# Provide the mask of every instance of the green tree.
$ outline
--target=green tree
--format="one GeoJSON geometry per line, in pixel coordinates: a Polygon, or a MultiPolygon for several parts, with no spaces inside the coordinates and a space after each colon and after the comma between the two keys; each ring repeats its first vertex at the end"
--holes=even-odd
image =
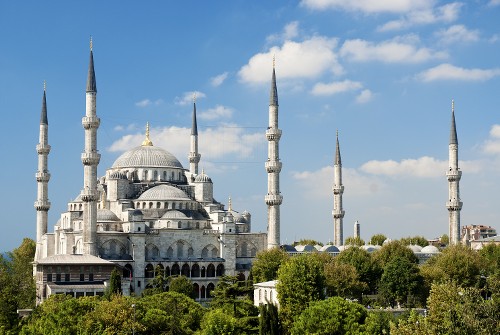
{"type": "Polygon", "coordinates": [[[335,261],[344,264],[349,264],[355,267],[359,276],[359,279],[363,282],[368,286],[368,291],[364,292],[365,293],[373,292],[376,290],[377,284],[382,272],[382,270],[378,264],[373,260],[371,254],[365,250],[357,247],[350,247],[339,254],[335,259],[335,261]]]}
{"type": "Polygon", "coordinates": [[[278,335],[282,333],[281,324],[279,317],[278,308],[273,304],[269,303],[264,305],[259,306],[259,335],[278,335]]]}
{"type": "Polygon", "coordinates": [[[227,314],[224,310],[220,309],[213,309],[204,315],[201,324],[201,335],[235,335],[240,333],[237,330],[237,321],[235,317],[227,314]]]}
{"type": "Polygon", "coordinates": [[[441,244],[446,245],[450,244],[449,243],[449,236],[447,234],[443,234],[440,238],[439,240],[441,244]]]}
{"type": "Polygon", "coordinates": [[[328,296],[337,296],[354,299],[355,298],[360,300],[362,293],[368,291],[368,285],[359,279],[359,275],[354,265],[342,263],[334,259],[333,259],[328,263],[324,265],[326,292],[328,296]]]}
{"type": "Polygon", "coordinates": [[[189,297],[194,299],[193,283],[192,283],[190,279],[185,276],[177,276],[175,277],[170,277],[169,280],[169,291],[183,294],[189,297]]]}
{"type": "Polygon", "coordinates": [[[312,246],[318,245],[323,246],[323,243],[313,239],[302,239],[297,242],[297,241],[293,243],[293,246],[302,245],[314,245],[312,246]]]}
{"type": "Polygon", "coordinates": [[[403,245],[418,245],[422,247],[429,245],[429,243],[427,239],[425,237],[421,236],[412,236],[414,237],[409,237],[401,238],[400,241],[403,245]]]}
{"type": "Polygon", "coordinates": [[[146,288],[143,292],[142,295],[144,296],[148,295],[152,295],[161,293],[166,292],[168,288],[169,278],[165,277],[165,275],[163,269],[159,266],[158,265],[155,269],[155,276],[148,284],[146,288]]]}
{"type": "Polygon", "coordinates": [[[432,333],[429,325],[426,318],[418,313],[414,310],[412,310],[407,318],[403,317],[399,318],[397,323],[393,321],[390,325],[390,335],[433,335],[436,333],[432,333]]]}
{"type": "Polygon", "coordinates": [[[305,306],[307,306],[310,302],[324,299],[325,280],[324,273],[323,264],[316,254],[304,254],[293,257],[279,268],[278,273],[278,277],[277,290],[280,303],[280,312],[284,329],[290,329],[294,318],[300,314],[305,306]]]}
{"type": "Polygon", "coordinates": [[[419,291],[423,284],[423,279],[419,272],[418,266],[407,258],[403,256],[395,256],[389,260],[384,269],[379,285],[379,295],[385,302],[393,306],[396,302],[398,305],[402,303],[411,307],[414,306],[414,302],[419,300],[420,296],[420,291],[419,291]],[[410,299],[410,297],[414,297],[414,299],[410,299]]]}
{"type": "Polygon", "coordinates": [[[488,276],[492,274],[500,272],[500,245],[491,244],[487,244],[481,249],[478,252],[484,261],[482,263],[482,267],[483,267],[482,271],[485,276],[488,276]]]}
{"type": "Polygon", "coordinates": [[[301,314],[296,317],[291,333],[293,335],[313,334],[322,335],[327,335],[331,334],[340,335],[347,335],[365,334],[365,321],[367,317],[367,311],[362,305],[355,303],[349,302],[339,297],[334,297],[321,301],[315,301],[310,303],[309,307],[305,308],[301,314]]]}
{"type": "Polygon", "coordinates": [[[361,246],[365,245],[365,241],[359,237],[347,237],[345,240],[344,244],[346,245],[353,246],[361,246]]]}
{"type": "Polygon", "coordinates": [[[366,335],[382,335],[390,333],[390,328],[391,322],[395,322],[395,318],[392,313],[382,310],[368,310],[368,316],[365,322],[366,328],[366,335]]]}
{"type": "Polygon", "coordinates": [[[257,254],[252,266],[251,272],[255,283],[269,281],[277,279],[277,273],[280,265],[288,260],[289,256],[286,252],[278,248],[273,248],[271,249],[262,251],[257,254]]]}
{"type": "Polygon", "coordinates": [[[391,259],[395,257],[403,257],[409,260],[411,263],[418,264],[418,259],[411,249],[409,249],[406,245],[399,241],[392,241],[384,245],[383,245],[381,249],[377,251],[373,254],[375,260],[381,268],[384,268],[391,259]]]}
{"type": "Polygon", "coordinates": [[[387,239],[387,237],[383,234],[376,234],[371,237],[369,244],[373,245],[377,245],[382,246],[384,241],[388,240],[387,239]]]}
{"type": "Polygon", "coordinates": [[[110,300],[113,295],[117,294],[121,294],[121,277],[117,268],[114,268],[111,273],[109,284],[109,285],[106,291],[105,295],[108,300],[110,300]]]}

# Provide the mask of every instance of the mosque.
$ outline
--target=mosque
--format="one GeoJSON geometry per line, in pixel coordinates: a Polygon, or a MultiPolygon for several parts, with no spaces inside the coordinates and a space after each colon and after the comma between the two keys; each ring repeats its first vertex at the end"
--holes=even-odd
{"type": "Polygon", "coordinates": [[[37,305],[53,294],[68,294],[76,297],[103,295],[112,270],[118,268],[122,276],[122,290],[124,294],[141,294],[151,280],[160,271],[166,276],[184,275],[192,281],[194,294],[198,301],[206,300],[222,275],[235,275],[244,280],[249,277],[252,260],[259,251],[279,245],[279,209],[282,199],[279,189],[279,174],[281,170],[278,147],[281,131],[278,127],[278,101],[275,72],[273,67],[269,112],[269,126],[265,135],[269,144],[269,155],[265,167],[268,174],[268,192],[264,199],[268,209],[268,233],[251,233],[251,215],[248,211],[239,212],[232,208],[231,198],[226,206],[214,199],[214,186],[210,177],[198,167],[201,157],[198,151],[198,137],[195,100],[193,101],[192,124],[190,138],[189,169],[183,167],[177,158],[167,151],[153,144],[147,124],[144,141],[118,157],[102,178],[98,178],[97,169],[100,159],[97,144],[100,120],[96,112],[97,89],[92,46],[91,42],[86,92],[86,112],[82,119],[86,146],[81,156],[84,172],[83,189],[67,206],[67,210],[61,214],[51,233],[47,231],[50,204],[48,194],[50,175],[48,168],[48,156],[51,148],[48,141],[48,117],[45,86],[43,93],[39,142],[37,146],[38,160],[36,210],[37,214],[36,253],[33,265],[36,284],[37,305]]]}

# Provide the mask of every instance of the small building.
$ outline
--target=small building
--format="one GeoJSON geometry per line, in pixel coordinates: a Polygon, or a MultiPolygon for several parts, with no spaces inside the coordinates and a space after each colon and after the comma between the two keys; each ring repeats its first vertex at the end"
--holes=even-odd
{"type": "Polygon", "coordinates": [[[279,302],[276,287],[278,280],[274,280],[272,281],[262,282],[254,284],[254,306],[266,305],[271,303],[279,308],[279,302]]]}

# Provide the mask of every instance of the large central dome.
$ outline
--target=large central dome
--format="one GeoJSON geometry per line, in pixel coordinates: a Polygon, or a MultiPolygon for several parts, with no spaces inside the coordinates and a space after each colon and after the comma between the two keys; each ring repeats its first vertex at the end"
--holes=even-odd
{"type": "Polygon", "coordinates": [[[166,167],[183,168],[181,164],[177,159],[177,158],[167,151],[158,147],[150,145],[142,145],[134,148],[124,153],[113,163],[112,168],[123,168],[154,167],[166,167]]]}

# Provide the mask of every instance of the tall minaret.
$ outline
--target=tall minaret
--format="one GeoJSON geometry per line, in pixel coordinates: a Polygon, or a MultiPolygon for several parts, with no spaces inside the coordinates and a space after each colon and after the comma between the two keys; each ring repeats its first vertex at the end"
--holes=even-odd
{"type": "Polygon", "coordinates": [[[459,169],[458,164],[458,144],[456,127],[455,123],[454,106],[454,102],[452,99],[452,110],[451,127],[449,149],[449,169],[446,173],[449,186],[449,199],[446,205],[449,212],[449,236],[450,244],[460,244],[460,212],[463,204],[460,200],[459,183],[462,173],[459,169]]]}
{"type": "Polygon", "coordinates": [[[198,133],[197,129],[196,106],[196,94],[193,97],[193,105],[192,124],[191,135],[190,152],[188,157],[190,165],[190,173],[196,175],[198,174],[198,165],[201,156],[198,152],[198,133]]]}
{"type": "Polygon", "coordinates": [[[47,233],[48,213],[51,204],[48,200],[48,183],[50,179],[50,174],[48,171],[48,155],[50,152],[51,147],[48,143],[48,124],[46,100],[46,86],[44,82],[44,87],[39,134],[39,143],[36,147],[38,155],[38,170],[36,174],[37,186],[37,199],[34,204],[34,206],[37,212],[37,224],[36,243],[37,241],[35,260],[38,260],[42,258],[41,241],[43,235],[47,233]]]}
{"type": "Polygon", "coordinates": [[[343,246],[343,220],[345,213],[343,209],[342,195],[344,191],[344,187],[342,183],[342,167],[340,151],[338,136],[338,130],[336,136],[336,151],[334,165],[334,183],[333,187],[334,199],[333,209],[332,213],[334,221],[334,245],[339,246],[343,246]]]}
{"type": "Polygon", "coordinates": [[[279,176],[282,166],[279,157],[279,142],[282,132],[278,127],[278,98],[276,82],[275,67],[275,63],[273,58],[273,68],[271,89],[270,94],[269,117],[269,126],[266,131],[266,135],[268,142],[268,158],[265,167],[268,174],[268,192],[265,197],[265,201],[268,207],[268,225],[267,229],[268,235],[268,249],[274,248],[280,246],[280,208],[283,198],[280,192],[279,185],[279,176]]]}
{"type": "Polygon", "coordinates": [[[82,124],[85,131],[85,151],[81,154],[81,159],[84,166],[84,187],[82,191],[82,200],[84,201],[83,220],[84,229],[83,230],[83,253],[96,256],[97,255],[96,236],[97,206],[97,202],[99,199],[97,191],[97,167],[100,160],[100,155],[97,151],[97,130],[100,124],[100,120],[96,115],[96,96],[97,92],[94,68],[92,38],[90,41],[90,59],[87,82],[86,93],[86,113],[82,120],[82,124]]]}

